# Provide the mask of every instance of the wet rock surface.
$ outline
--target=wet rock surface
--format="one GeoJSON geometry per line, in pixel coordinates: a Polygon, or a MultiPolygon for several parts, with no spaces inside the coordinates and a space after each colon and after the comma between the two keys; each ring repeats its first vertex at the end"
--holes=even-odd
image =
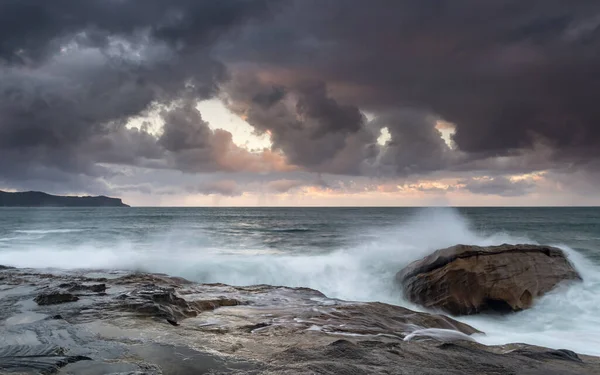
{"type": "Polygon", "coordinates": [[[117,297],[122,303],[122,309],[126,311],[130,311],[140,315],[158,318],[163,318],[172,325],[177,325],[179,320],[196,316],[203,311],[213,310],[219,307],[226,306],[235,306],[242,303],[234,298],[218,297],[207,299],[194,300],[189,302],[176,294],[174,287],[164,287],[154,284],[144,284],[129,292],[118,295],[117,297]]]}
{"type": "Polygon", "coordinates": [[[74,356],[66,355],[63,349],[57,346],[51,345],[9,345],[0,348],[0,369],[9,372],[13,372],[17,373],[22,372],[51,373],[57,372],[59,368],[63,367],[70,363],[81,361],[90,360],[90,358],[82,356],[74,356]]]}
{"type": "Polygon", "coordinates": [[[83,292],[100,293],[104,293],[106,290],[106,284],[103,283],[99,284],[85,284],[74,282],[70,282],[66,283],[62,283],[57,287],[65,289],[70,292],[83,292]]]}
{"type": "Polygon", "coordinates": [[[220,284],[196,284],[183,279],[159,275],[118,272],[77,272],[4,269],[0,271],[0,373],[38,374],[47,373],[92,375],[99,374],[306,374],[591,374],[600,373],[600,363],[597,358],[578,355],[567,350],[554,350],[521,344],[490,347],[476,343],[472,338],[481,334],[474,328],[442,315],[416,312],[402,307],[378,303],[359,303],[331,299],[316,290],[263,285],[236,287],[220,284]],[[40,305],[33,301],[41,294],[57,290],[76,295],[78,300],[68,303],[40,305]],[[104,284],[104,288],[80,288],[73,285],[95,285],[104,284]]]}
{"type": "Polygon", "coordinates": [[[73,294],[59,291],[50,291],[52,292],[42,293],[33,299],[39,305],[47,305],[58,304],[77,301],[79,298],[73,294]]]}
{"type": "Polygon", "coordinates": [[[427,257],[412,263],[398,273],[397,280],[402,284],[406,297],[410,300],[427,308],[440,309],[455,315],[464,315],[490,311],[504,313],[523,310],[531,307],[537,297],[541,296],[553,289],[562,282],[580,280],[580,276],[567,259],[562,250],[550,246],[528,245],[506,245],[483,247],[467,245],[458,245],[437,251],[427,257]]]}

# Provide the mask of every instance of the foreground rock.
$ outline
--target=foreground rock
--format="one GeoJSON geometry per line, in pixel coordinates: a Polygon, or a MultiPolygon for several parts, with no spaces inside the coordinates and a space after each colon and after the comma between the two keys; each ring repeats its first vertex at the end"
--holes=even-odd
{"type": "Polygon", "coordinates": [[[34,300],[38,305],[47,305],[58,304],[77,301],[79,298],[71,293],[67,293],[59,291],[54,291],[47,293],[42,293],[35,297],[34,300]]]}
{"type": "Polygon", "coordinates": [[[581,356],[567,350],[554,350],[519,344],[489,347],[476,343],[473,338],[480,333],[474,328],[442,315],[415,312],[405,308],[379,303],[359,303],[331,299],[314,290],[263,285],[236,287],[220,284],[195,284],[183,279],[153,274],[132,274],[117,272],[42,272],[35,270],[1,269],[0,278],[0,373],[39,374],[214,374],[455,374],[600,374],[600,363],[597,358],[581,356]],[[59,304],[39,305],[33,299],[50,291],[77,293],[78,300],[59,304]]]}
{"type": "Polygon", "coordinates": [[[402,285],[408,299],[427,308],[440,309],[455,315],[475,314],[484,311],[508,312],[519,311],[531,307],[535,299],[543,295],[564,281],[581,280],[580,276],[567,259],[562,250],[553,247],[533,245],[505,245],[486,247],[459,245],[437,251],[429,256],[411,264],[397,274],[397,279],[402,285]]]}

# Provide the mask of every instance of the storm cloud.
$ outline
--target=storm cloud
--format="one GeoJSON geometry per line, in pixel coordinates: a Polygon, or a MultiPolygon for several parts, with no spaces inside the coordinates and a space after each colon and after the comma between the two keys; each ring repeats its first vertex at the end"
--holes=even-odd
{"type": "Polygon", "coordinates": [[[304,81],[292,87],[273,86],[246,75],[239,74],[226,85],[227,104],[232,111],[244,117],[248,123],[254,127],[258,133],[270,132],[274,149],[282,150],[291,163],[316,172],[324,172],[340,174],[360,174],[362,163],[369,157],[369,149],[375,142],[375,134],[366,128],[366,119],[356,106],[341,104],[328,95],[326,85],[322,82],[304,81]]]}
{"type": "Polygon", "coordinates": [[[595,1],[581,1],[575,6],[569,1],[527,1],[509,0],[485,2],[471,0],[453,1],[376,1],[366,4],[361,1],[330,1],[326,3],[308,0],[295,2],[268,26],[255,27],[248,30],[240,48],[223,49],[223,54],[230,62],[243,62],[241,69],[252,64],[273,82],[297,82],[307,78],[326,81],[337,100],[374,113],[407,108],[423,110],[457,126],[453,139],[460,150],[478,157],[509,155],[517,151],[533,149],[538,142],[554,148],[556,158],[582,164],[600,155],[599,109],[595,102],[595,94],[600,87],[600,14],[600,4],[595,1]]]}
{"type": "MultiPolygon", "coordinates": [[[[126,128],[127,120],[162,104],[167,105],[182,98],[205,99],[215,96],[219,82],[226,77],[226,67],[210,55],[210,47],[218,36],[266,10],[266,1],[234,1],[223,3],[203,1],[146,2],[119,0],[81,2],[61,0],[54,2],[24,0],[1,2],[0,7],[0,172],[4,180],[37,178],[36,171],[41,169],[60,171],[95,177],[106,172],[99,164],[108,163],[168,167],[169,146],[144,129],[126,128]]],[[[227,134],[213,137],[227,147],[227,134]]]]}
{"type": "Polygon", "coordinates": [[[463,188],[475,194],[496,195],[508,197],[525,195],[529,192],[534,189],[535,185],[530,181],[521,180],[513,181],[503,176],[496,176],[498,177],[486,178],[480,178],[460,181],[459,183],[464,186],[463,188]]]}
{"type": "Polygon", "coordinates": [[[377,0],[368,2],[357,0],[176,0],[172,1],[148,0],[8,0],[0,2],[0,183],[15,189],[43,186],[45,180],[57,190],[105,193],[124,166],[145,171],[174,171],[187,175],[221,174],[214,183],[204,182],[197,191],[239,196],[244,189],[235,173],[253,173],[261,182],[266,174],[276,174],[267,189],[281,194],[315,182],[298,179],[294,172],[344,177],[410,179],[431,175],[463,178],[463,189],[477,194],[516,196],[531,192],[530,182],[509,179],[509,174],[551,171],[550,176],[596,173],[600,154],[600,109],[594,97],[600,89],[600,4],[594,0],[569,1],[563,0],[502,0],[491,2],[471,0],[377,0]],[[252,151],[235,143],[231,133],[206,120],[196,105],[205,99],[220,99],[226,108],[249,123],[256,135],[270,137],[270,148],[252,151]],[[152,117],[160,126],[131,126],[132,117],[152,117]]]}

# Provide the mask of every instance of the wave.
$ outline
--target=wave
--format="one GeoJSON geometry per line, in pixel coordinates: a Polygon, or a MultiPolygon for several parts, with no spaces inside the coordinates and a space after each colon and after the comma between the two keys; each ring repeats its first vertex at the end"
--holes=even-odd
{"type": "Polygon", "coordinates": [[[274,233],[298,233],[315,232],[316,230],[308,228],[268,228],[260,227],[257,225],[253,225],[245,223],[240,224],[236,224],[236,229],[240,228],[245,231],[255,232],[274,233]]]}
{"type": "Polygon", "coordinates": [[[79,232],[85,231],[85,229],[48,229],[44,230],[14,230],[15,233],[28,234],[59,234],[79,232]]]}
{"type": "Polygon", "coordinates": [[[478,338],[479,342],[489,345],[498,345],[510,342],[524,342],[530,344],[555,348],[565,348],[584,354],[600,356],[600,268],[592,263],[579,253],[563,244],[550,244],[564,250],[569,259],[583,278],[583,282],[560,286],[536,301],[532,308],[515,314],[504,316],[476,316],[464,317],[459,320],[476,327],[487,334],[478,338]]]}
{"type": "Polygon", "coordinates": [[[194,241],[182,241],[183,235],[198,236],[198,234],[168,233],[156,238],[150,246],[142,246],[129,242],[123,242],[105,247],[90,243],[69,248],[55,247],[50,243],[40,243],[39,247],[0,251],[0,264],[22,267],[93,268],[106,268],[129,269],[174,274],[201,282],[220,282],[237,285],[266,284],[310,287],[321,291],[331,297],[367,301],[401,302],[393,284],[394,274],[410,262],[420,258],[439,248],[461,243],[489,245],[501,242],[510,242],[511,238],[502,233],[486,237],[477,236],[470,230],[467,221],[454,210],[423,210],[415,216],[408,223],[385,229],[365,230],[371,240],[327,253],[273,254],[271,248],[243,250],[232,244],[230,248],[215,249],[207,238],[200,238],[194,241]],[[171,246],[175,240],[186,246],[171,246]],[[199,243],[202,248],[192,247],[191,243],[199,243]]]}
{"type": "MultiPolygon", "coordinates": [[[[210,239],[202,238],[184,242],[187,246],[174,248],[172,241],[185,235],[195,238],[199,233],[165,233],[144,246],[129,241],[102,247],[91,243],[66,249],[48,244],[22,249],[0,251],[0,264],[21,267],[39,268],[44,267],[66,268],[123,269],[165,273],[184,277],[199,282],[218,282],[236,285],[267,284],[318,289],[329,297],[359,301],[378,301],[400,305],[417,310],[421,309],[404,300],[394,281],[395,274],[406,265],[429,254],[437,249],[461,243],[485,246],[504,243],[536,243],[529,238],[512,236],[506,233],[484,234],[474,231],[467,220],[454,209],[427,209],[418,212],[407,222],[389,228],[365,229],[367,236],[354,245],[327,253],[304,253],[300,254],[280,253],[268,248],[241,249],[234,243],[227,249],[211,247],[210,239]]],[[[600,269],[575,251],[559,243],[584,278],[584,282],[565,290],[557,290],[540,299],[532,309],[507,316],[476,316],[459,318],[488,334],[475,339],[486,344],[502,344],[510,342],[524,342],[556,348],[566,348],[585,354],[600,355],[600,269]]]]}
{"type": "Polygon", "coordinates": [[[265,229],[264,231],[270,232],[287,233],[300,233],[311,232],[315,231],[313,229],[303,228],[274,228],[270,229],[265,229]]]}

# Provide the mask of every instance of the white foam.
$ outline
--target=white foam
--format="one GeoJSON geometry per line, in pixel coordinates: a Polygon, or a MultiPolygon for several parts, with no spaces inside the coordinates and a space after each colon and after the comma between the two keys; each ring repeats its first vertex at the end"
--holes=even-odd
{"type": "Polygon", "coordinates": [[[600,355],[600,270],[580,254],[564,245],[554,244],[566,252],[569,258],[583,278],[583,282],[570,283],[560,286],[537,301],[532,308],[518,313],[506,316],[472,316],[459,319],[476,327],[488,334],[477,338],[482,343],[490,345],[512,342],[520,342],[559,349],[563,348],[572,350],[582,354],[600,355]]]}
{"type": "Polygon", "coordinates": [[[475,341],[472,337],[460,332],[453,330],[448,329],[430,328],[424,329],[416,330],[405,337],[403,341],[411,341],[420,338],[432,338],[444,342],[450,342],[462,340],[471,341],[475,341]]]}

